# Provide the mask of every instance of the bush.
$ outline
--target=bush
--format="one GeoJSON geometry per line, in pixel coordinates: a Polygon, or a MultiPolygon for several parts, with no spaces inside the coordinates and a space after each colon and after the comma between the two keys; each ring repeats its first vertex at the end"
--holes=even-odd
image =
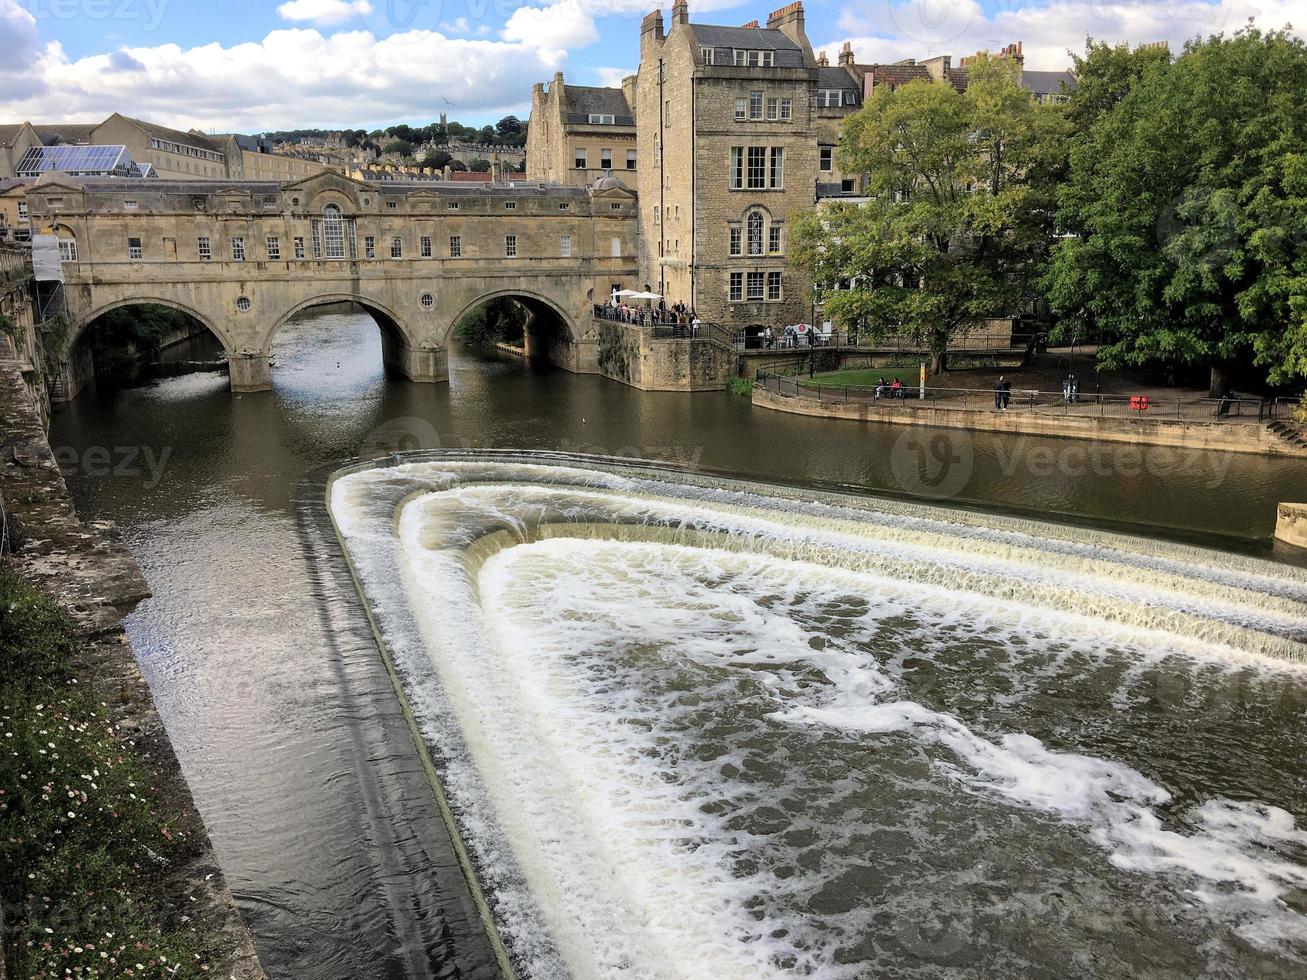
{"type": "Polygon", "coordinates": [[[192,813],[170,813],[152,772],[128,737],[111,725],[93,695],[79,687],[74,659],[80,640],[73,624],[56,602],[21,579],[13,569],[0,565],[0,899],[4,908],[3,957],[10,976],[26,978],[83,977],[199,977],[207,971],[206,942],[168,900],[163,880],[169,868],[186,861],[197,819],[192,813]]]}
{"type": "Polygon", "coordinates": [[[454,325],[453,333],[461,342],[477,346],[491,346],[502,341],[521,342],[526,321],[526,310],[514,300],[501,297],[487,302],[467,313],[454,325]]]}
{"type": "Polygon", "coordinates": [[[735,377],[728,379],[726,385],[727,391],[733,395],[751,397],[756,381],[752,378],[735,377]]]}

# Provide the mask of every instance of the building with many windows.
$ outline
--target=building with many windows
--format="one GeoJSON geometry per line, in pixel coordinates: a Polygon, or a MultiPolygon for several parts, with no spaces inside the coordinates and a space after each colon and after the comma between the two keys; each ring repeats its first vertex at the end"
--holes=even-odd
{"type": "Polygon", "coordinates": [[[621,178],[627,186],[634,187],[639,173],[634,106],[635,77],[628,77],[621,88],[609,88],[566,85],[561,71],[550,84],[537,83],[532,90],[532,108],[526,148],[526,171],[529,178],[556,182],[569,186],[587,186],[609,173],[621,178]]]}
{"type": "Polygon", "coordinates": [[[636,85],[637,146],[643,162],[638,183],[642,237],[641,267],[650,287],[672,302],[685,302],[705,320],[742,328],[752,324],[776,325],[811,320],[811,285],[787,261],[790,219],[815,203],[819,123],[815,98],[820,68],[805,33],[803,6],[797,1],[771,14],[764,28],[755,21],[738,28],[690,23],[686,0],[673,5],[669,29],[658,11],[646,17],[641,28],[640,64],[636,85]]]}
{"type": "Polygon", "coordinates": [[[115,113],[99,124],[67,123],[45,124],[24,123],[0,126],[0,179],[18,176],[18,166],[31,151],[38,148],[114,148],[125,151],[127,156],[149,175],[167,179],[238,179],[297,180],[327,170],[327,165],[312,156],[277,152],[273,144],[260,138],[241,135],[208,136],[195,130],[185,132],[115,113]]]}

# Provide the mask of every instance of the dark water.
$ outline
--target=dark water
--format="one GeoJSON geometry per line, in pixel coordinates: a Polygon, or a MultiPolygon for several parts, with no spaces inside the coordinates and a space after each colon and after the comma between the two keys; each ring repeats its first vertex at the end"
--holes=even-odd
{"type": "Polygon", "coordinates": [[[906,430],[775,414],[726,395],[644,393],[607,381],[458,353],[451,360],[450,385],[414,385],[383,378],[378,332],[365,315],[330,314],[290,325],[281,333],[271,392],[232,396],[222,375],[196,374],[81,400],[57,414],[51,433],[83,514],[116,520],[155,592],[128,622],[132,640],[223,864],[271,974],[283,977],[477,975],[488,964],[456,961],[451,951],[476,926],[459,899],[456,870],[445,868],[440,829],[388,682],[344,584],[321,557],[320,519],[296,504],[307,475],[336,460],[404,447],[539,447],[652,458],[760,478],[932,495],[969,503],[1139,528],[1246,550],[1267,551],[1277,501],[1303,496],[1307,462],[957,433],[906,430]]]}

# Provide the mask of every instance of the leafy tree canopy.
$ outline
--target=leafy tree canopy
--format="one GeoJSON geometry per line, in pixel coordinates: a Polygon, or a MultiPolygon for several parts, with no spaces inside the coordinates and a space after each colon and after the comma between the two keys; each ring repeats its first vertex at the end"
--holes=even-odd
{"type": "Polygon", "coordinates": [[[1069,321],[1099,327],[1108,342],[1099,352],[1104,367],[1159,361],[1212,366],[1212,395],[1225,393],[1227,365],[1246,358],[1264,368],[1272,385],[1307,375],[1307,45],[1288,33],[1251,30],[1189,43],[1176,60],[1091,43],[1080,65],[1085,74],[1070,103],[1070,116],[1082,123],[1071,144],[1068,178],[1059,193],[1058,225],[1066,235],[1056,246],[1044,283],[1050,301],[1069,321]]]}
{"type": "Polygon", "coordinates": [[[867,174],[869,198],[865,204],[838,204],[799,217],[794,234],[796,260],[810,271],[831,317],[841,325],[879,337],[905,330],[927,341],[936,370],[941,369],[949,340],[982,317],[1011,314],[1031,298],[1050,235],[1055,180],[1062,160],[1066,120],[1060,108],[1041,106],[1019,83],[1019,66],[1011,61],[981,58],[969,66],[970,84],[965,92],[931,80],[878,90],[846,124],[839,148],[843,172],[867,174]]]}

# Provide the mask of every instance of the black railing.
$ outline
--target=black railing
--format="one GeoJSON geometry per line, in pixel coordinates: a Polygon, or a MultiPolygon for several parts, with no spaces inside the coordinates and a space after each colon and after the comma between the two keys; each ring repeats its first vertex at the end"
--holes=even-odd
{"type": "MultiPolygon", "coordinates": [[[[803,333],[787,332],[782,328],[769,334],[755,329],[736,331],[732,342],[737,349],[748,351],[772,351],[805,350],[813,348],[835,348],[865,351],[929,354],[929,346],[924,337],[908,333],[874,336],[839,330],[826,333],[810,330],[803,333]]],[[[952,340],[947,352],[954,355],[1024,353],[1040,342],[1043,334],[1027,332],[1012,333],[978,332],[974,335],[961,335],[952,340]]]]}
{"type": "Polygon", "coordinates": [[[760,372],[755,384],[785,397],[804,397],[832,403],[873,404],[885,410],[924,411],[1010,411],[1049,416],[1131,418],[1156,421],[1179,420],[1214,422],[1262,422],[1274,418],[1290,418],[1297,400],[1281,399],[1270,400],[1230,396],[1223,398],[1160,398],[1149,395],[1082,394],[1068,396],[1063,393],[1016,389],[1001,394],[990,389],[968,389],[903,385],[895,389],[891,384],[871,386],[821,384],[818,380],[760,372]]]}

